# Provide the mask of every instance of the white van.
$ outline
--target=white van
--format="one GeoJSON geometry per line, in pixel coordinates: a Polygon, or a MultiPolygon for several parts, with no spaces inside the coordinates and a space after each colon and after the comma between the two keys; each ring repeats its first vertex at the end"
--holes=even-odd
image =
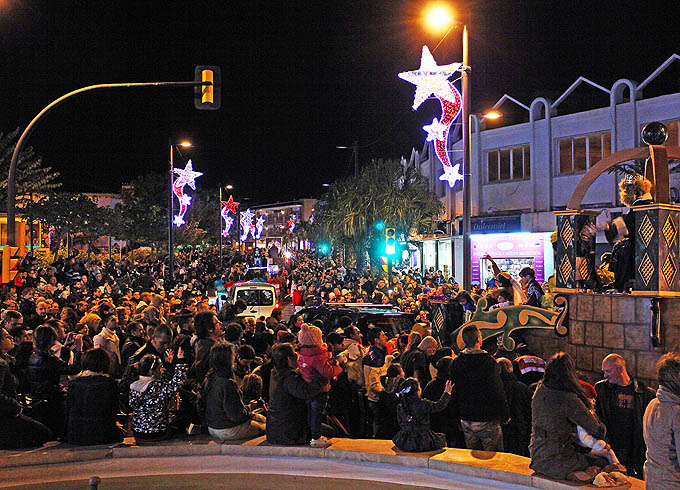
{"type": "Polygon", "coordinates": [[[233,304],[238,300],[243,300],[247,306],[246,310],[239,315],[241,317],[254,317],[257,319],[261,316],[267,317],[271,316],[272,310],[279,307],[275,286],[271,284],[260,282],[244,282],[234,284],[229,291],[228,299],[229,303],[233,304]]]}

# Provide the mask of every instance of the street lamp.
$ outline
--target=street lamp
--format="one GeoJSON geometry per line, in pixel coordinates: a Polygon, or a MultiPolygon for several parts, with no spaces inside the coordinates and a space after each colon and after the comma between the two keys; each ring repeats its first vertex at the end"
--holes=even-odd
{"type": "Polygon", "coordinates": [[[170,181],[169,192],[169,206],[168,229],[168,247],[169,259],[168,263],[169,269],[169,277],[170,285],[172,285],[174,281],[174,225],[173,221],[174,209],[173,182],[174,184],[174,149],[177,147],[188,148],[192,146],[191,142],[185,140],[177,144],[172,142],[172,139],[169,139],[170,153],[170,162],[169,177],[170,181]]]}
{"type": "Polygon", "coordinates": [[[355,177],[357,177],[359,173],[359,163],[358,152],[359,148],[358,145],[358,141],[354,141],[352,146],[351,147],[347,146],[337,146],[334,148],[339,149],[349,149],[353,150],[353,155],[355,167],[355,177]]]}
{"type": "Polygon", "coordinates": [[[453,29],[457,27],[462,27],[462,56],[461,77],[462,100],[461,107],[463,154],[463,163],[462,167],[463,181],[463,288],[469,290],[471,286],[471,182],[470,155],[471,151],[470,144],[471,140],[469,110],[470,105],[469,100],[470,96],[469,81],[470,76],[468,30],[467,25],[463,22],[454,20],[454,16],[448,4],[442,2],[438,2],[429,6],[424,13],[424,21],[430,31],[440,33],[448,26],[447,30],[433,51],[434,52],[453,29]]]}

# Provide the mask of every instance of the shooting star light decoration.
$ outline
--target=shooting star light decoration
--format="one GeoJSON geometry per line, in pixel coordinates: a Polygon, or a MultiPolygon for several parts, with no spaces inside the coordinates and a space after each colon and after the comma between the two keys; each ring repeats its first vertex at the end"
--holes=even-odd
{"type": "Polygon", "coordinates": [[[224,221],[224,224],[222,234],[225,237],[229,235],[230,229],[234,222],[233,218],[228,215],[231,211],[235,216],[237,213],[237,206],[241,203],[233,201],[233,196],[230,195],[228,201],[221,201],[221,216],[224,221]]]}
{"type": "Polygon", "coordinates": [[[177,176],[172,185],[172,191],[179,201],[180,206],[178,214],[173,216],[173,224],[178,227],[181,227],[185,222],[184,217],[191,202],[191,196],[187,194],[184,194],[184,186],[189,185],[194,191],[196,188],[195,179],[203,175],[203,173],[194,171],[192,167],[192,160],[189,160],[184,169],[178,168],[172,169],[177,176]]]}
{"type": "Polygon", "coordinates": [[[418,70],[404,72],[397,74],[402,79],[416,85],[416,90],[412,107],[415,111],[432,94],[440,101],[442,109],[441,119],[434,118],[431,124],[422,127],[427,133],[427,141],[435,141],[435,152],[444,168],[444,173],[440,176],[440,180],[447,181],[452,188],[458,180],[463,180],[463,176],[460,171],[460,164],[452,165],[447,150],[447,143],[449,131],[452,123],[460,115],[462,98],[460,93],[448,79],[461,68],[461,63],[454,63],[446,65],[437,65],[427,46],[423,46],[420,66],[418,70]]]}
{"type": "Polygon", "coordinates": [[[253,238],[258,239],[260,238],[263,230],[264,229],[265,217],[261,215],[257,219],[255,226],[255,230],[253,233],[253,238]]]}
{"type": "Polygon", "coordinates": [[[249,208],[245,211],[240,213],[240,223],[242,232],[241,237],[241,241],[246,241],[250,233],[252,228],[254,228],[253,223],[253,219],[255,215],[249,208]]]}

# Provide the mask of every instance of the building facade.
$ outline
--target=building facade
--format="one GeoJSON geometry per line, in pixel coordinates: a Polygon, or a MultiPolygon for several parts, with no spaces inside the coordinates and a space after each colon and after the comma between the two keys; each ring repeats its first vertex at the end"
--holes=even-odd
{"type": "MultiPolygon", "coordinates": [[[[598,161],[616,151],[641,146],[640,131],[647,122],[662,121],[670,131],[666,145],[678,145],[678,126],[680,119],[680,92],[644,99],[643,89],[680,57],[674,54],[639,85],[629,79],[619,79],[609,89],[580,76],[555,102],[539,96],[526,106],[506,93],[493,107],[498,110],[505,104],[514,103],[526,111],[528,122],[491,129],[484,128],[483,118],[471,114],[471,149],[472,281],[483,284],[489,276],[489,265],[483,257],[487,253],[496,258],[501,268],[517,273],[524,265],[534,266],[539,280],[545,280],[554,273],[553,257],[549,236],[555,229],[554,211],[564,209],[573,191],[583,174],[598,161]],[[560,114],[559,107],[580,85],[601,92],[609,99],[609,105],[576,113],[560,114]]],[[[423,237],[419,267],[440,269],[461,283],[463,278],[461,222],[463,198],[462,183],[458,183],[451,189],[446,182],[438,180],[443,170],[434,152],[433,143],[429,142],[419,151],[413,150],[408,165],[414,165],[429,181],[432,189],[441,200],[446,210],[444,219],[450,222],[448,235],[423,237]]],[[[599,210],[598,223],[611,220],[612,216],[625,211],[618,199],[618,175],[613,173],[603,175],[591,186],[583,201],[583,208],[599,210]]],[[[453,164],[462,163],[462,143],[461,139],[448,143],[453,164]]],[[[671,198],[677,202],[680,198],[678,174],[671,173],[671,198]]],[[[598,248],[605,248],[605,236],[598,236],[598,248]]]]}

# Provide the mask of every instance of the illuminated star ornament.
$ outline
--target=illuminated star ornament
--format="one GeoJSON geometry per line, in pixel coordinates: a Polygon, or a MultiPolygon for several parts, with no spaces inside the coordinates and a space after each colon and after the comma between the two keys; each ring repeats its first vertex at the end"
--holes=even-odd
{"type": "Polygon", "coordinates": [[[226,207],[227,211],[231,211],[232,213],[236,215],[237,213],[237,208],[240,203],[239,202],[235,202],[232,195],[230,195],[229,199],[226,201],[222,201],[222,205],[226,207]]]}
{"type": "Polygon", "coordinates": [[[424,46],[422,52],[420,68],[414,71],[402,72],[397,76],[417,86],[413,104],[413,110],[417,109],[431,94],[439,100],[442,108],[442,114],[440,120],[434,118],[432,124],[422,127],[428,133],[426,141],[435,141],[435,153],[444,167],[444,173],[439,179],[449,181],[449,186],[453,187],[457,181],[463,178],[459,171],[460,163],[452,166],[447,149],[448,136],[451,125],[461,112],[461,95],[452,83],[447,80],[460,70],[461,64],[455,63],[438,66],[428,48],[424,46]]]}
{"type": "Polygon", "coordinates": [[[184,187],[188,185],[195,190],[196,188],[195,179],[203,175],[203,173],[194,171],[192,165],[192,161],[189,160],[184,169],[178,168],[174,168],[173,171],[177,176],[172,185],[172,191],[179,201],[180,206],[178,214],[173,216],[173,222],[175,226],[179,227],[185,224],[184,217],[191,202],[191,196],[187,194],[184,194],[184,187]]]}
{"type": "Polygon", "coordinates": [[[251,228],[254,228],[253,223],[253,219],[255,215],[249,208],[245,211],[240,213],[240,223],[242,232],[241,236],[241,240],[243,241],[247,240],[248,236],[251,232],[251,228]]]}
{"type": "Polygon", "coordinates": [[[423,130],[425,130],[428,134],[426,140],[428,141],[443,140],[445,131],[449,128],[441,123],[434,117],[432,124],[423,126],[423,130]]]}

